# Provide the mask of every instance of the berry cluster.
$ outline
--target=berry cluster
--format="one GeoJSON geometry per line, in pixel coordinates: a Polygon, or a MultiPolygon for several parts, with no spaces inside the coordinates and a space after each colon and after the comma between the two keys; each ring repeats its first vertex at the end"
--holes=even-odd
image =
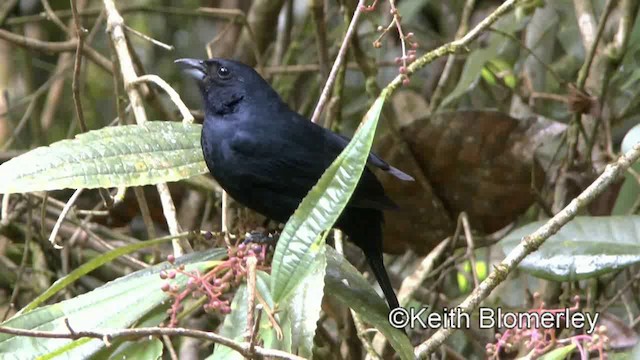
{"type": "MultiPolygon", "coordinates": [[[[606,346],[609,340],[605,326],[598,326],[593,334],[578,334],[563,338],[558,335],[556,328],[544,329],[546,328],[519,328],[506,330],[504,333],[496,333],[496,343],[491,343],[486,345],[486,353],[488,359],[500,359],[502,355],[513,354],[523,350],[527,351],[530,358],[536,358],[555,349],[572,344],[574,344],[580,355],[580,360],[588,360],[590,352],[598,352],[600,359],[604,358],[606,346]]],[[[541,305],[527,311],[532,312],[539,312],[562,313],[566,311],[566,308],[554,309],[544,309],[545,304],[540,299],[540,295],[536,292],[533,299],[541,305]]],[[[574,306],[568,309],[571,313],[579,310],[580,302],[580,296],[574,297],[574,306]]]]}
{"type": "Polygon", "coordinates": [[[232,246],[227,249],[228,258],[218,264],[204,275],[197,271],[186,271],[184,265],[175,266],[175,258],[172,254],[167,257],[168,262],[175,268],[159,272],[160,279],[167,280],[160,288],[173,299],[172,305],[166,310],[169,317],[168,327],[175,327],[178,323],[178,315],[183,309],[183,302],[189,295],[194,298],[207,297],[203,308],[205,312],[218,312],[222,314],[227,314],[231,312],[230,303],[232,290],[236,288],[246,279],[247,271],[246,259],[250,257],[256,257],[259,270],[268,270],[267,260],[269,244],[240,243],[236,246],[232,246]],[[172,282],[179,273],[188,277],[186,288],[181,290],[178,285],[172,282]]]}
{"type": "MultiPolygon", "coordinates": [[[[382,38],[394,27],[396,28],[398,33],[402,50],[402,56],[396,57],[395,60],[396,64],[399,65],[399,72],[402,77],[402,84],[405,86],[409,85],[408,69],[408,65],[416,60],[416,50],[419,46],[412,32],[404,34],[401,23],[402,17],[399,13],[394,0],[389,0],[390,8],[390,13],[393,17],[392,21],[386,26],[378,26],[377,31],[381,33],[377,39],[373,43],[374,48],[382,48],[382,38]]],[[[375,10],[377,4],[377,0],[374,0],[373,4],[363,6],[362,11],[367,12],[371,12],[375,10]]]]}

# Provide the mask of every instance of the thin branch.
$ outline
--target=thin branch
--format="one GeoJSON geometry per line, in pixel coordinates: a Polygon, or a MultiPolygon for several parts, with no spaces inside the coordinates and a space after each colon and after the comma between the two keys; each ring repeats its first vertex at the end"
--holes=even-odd
{"type": "MultiPolygon", "coordinates": [[[[507,38],[516,44],[525,51],[531,56],[541,65],[542,65],[549,74],[552,75],[557,82],[562,85],[566,85],[567,81],[562,78],[555,70],[541,59],[533,50],[528,47],[521,41],[518,38],[511,34],[495,28],[488,29],[492,32],[500,35],[507,38]]],[[[554,98],[557,99],[562,98],[563,100],[558,101],[565,101],[563,96],[557,95],[560,98],[554,98]]],[[[549,96],[555,95],[554,93],[549,96]]],[[[533,97],[533,93],[531,96],[533,97]]]]}
{"type": "Polygon", "coordinates": [[[154,224],[151,215],[148,203],[142,187],[134,187],[133,190],[140,208],[141,213],[147,232],[147,236],[152,239],[156,238],[156,234],[154,224]]]}
{"type": "Polygon", "coordinates": [[[58,232],[65,218],[77,199],[81,194],[84,189],[80,188],[82,189],[77,189],[69,199],[62,210],[59,216],[49,237],[49,241],[53,246],[54,248],[58,249],[62,249],[62,246],[58,245],[55,241],[58,232]]]}
{"type": "Polygon", "coordinates": [[[124,25],[125,30],[153,44],[166,50],[171,51],[175,48],[171,45],[166,44],[149,36],[130,27],[126,25],[124,25]]]}
{"type": "Polygon", "coordinates": [[[321,81],[326,81],[329,75],[329,55],[328,50],[325,17],[324,0],[312,0],[310,5],[311,13],[315,27],[316,46],[318,54],[318,59],[320,66],[321,81]]]}
{"type": "Polygon", "coordinates": [[[138,84],[144,82],[150,82],[154,83],[164,90],[169,96],[172,101],[178,108],[183,118],[184,123],[194,123],[194,118],[186,105],[185,105],[180,96],[169,84],[157,75],[147,74],[149,75],[143,75],[138,77],[129,84],[132,85],[138,84]]]}
{"type": "MultiPolygon", "coordinates": [[[[574,0],[574,4],[579,26],[582,31],[584,46],[589,49],[585,60],[579,71],[576,83],[576,89],[578,93],[582,93],[589,75],[591,66],[596,54],[598,46],[608,18],[617,0],[608,0],[602,13],[598,23],[597,30],[593,33],[591,24],[592,12],[590,1],[574,0]]],[[[578,155],[578,145],[580,132],[584,133],[584,137],[586,144],[590,142],[586,135],[582,121],[582,114],[579,112],[574,113],[569,127],[567,131],[568,147],[568,153],[565,161],[560,170],[556,187],[554,193],[554,210],[561,208],[565,203],[567,191],[567,175],[578,155]]]]}
{"type": "MultiPolygon", "coordinates": [[[[0,29],[0,38],[18,46],[29,49],[39,51],[50,53],[73,52],[77,50],[77,39],[73,39],[62,42],[48,42],[15,34],[4,29],[0,29]]],[[[111,62],[95,50],[88,46],[83,46],[83,53],[87,58],[106,71],[110,73],[114,70],[113,69],[111,62]]]]}
{"type": "MultiPolygon", "coordinates": [[[[453,69],[456,59],[455,54],[449,55],[439,80],[431,98],[429,106],[429,113],[433,113],[437,109],[440,104],[440,101],[442,97],[442,91],[447,83],[453,69]]],[[[468,30],[469,20],[475,4],[475,0],[466,0],[462,13],[460,23],[455,37],[457,39],[463,36],[468,30]]]]}
{"type": "Polygon", "coordinates": [[[365,1],[363,0],[359,0],[350,23],[346,34],[344,38],[326,83],[323,89],[311,119],[311,122],[318,123],[321,114],[329,98],[334,83],[342,63],[346,56],[348,47],[356,31],[358,21],[363,9],[365,1]]]}
{"type": "Polygon", "coordinates": [[[617,2],[617,0],[607,0],[605,7],[600,17],[595,37],[590,43],[588,55],[579,72],[578,77],[576,84],[578,90],[583,90],[594,58],[596,53],[597,48],[603,33],[608,17],[613,9],[614,6],[617,2]]]}
{"type": "MultiPolygon", "coordinates": [[[[77,47],[74,64],[72,87],[72,95],[79,126],[82,132],[86,132],[88,129],[84,117],[80,95],[80,74],[82,62],[82,55],[84,43],[84,30],[82,27],[80,18],[78,15],[78,10],[76,4],[76,0],[70,0],[76,32],[77,47]]],[[[46,0],[42,1],[46,3],[46,0]]]]}
{"type": "Polygon", "coordinates": [[[227,247],[230,247],[231,245],[229,230],[228,225],[230,222],[229,217],[230,211],[229,207],[230,197],[226,191],[222,190],[221,199],[222,204],[221,205],[222,209],[221,220],[221,230],[224,235],[224,240],[227,247]]]}
{"type": "Polygon", "coordinates": [[[21,260],[15,279],[15,285],[11,294],[8,306],[1,321],[4,322],[8,316],[10,311],[15,308],[15,304],[21,287],[21,280],[27,264],[29,252],[33,235],[33,229],[32,225],[33,217],[33,213],[31,207],[31,197],[27,194],[26,202],[27,204],[27,222],[23,252],[21,260]]]}
{"type": "MultiPolygon", "coordinates": [[[[103,0],[104,5],[107,13],[107,31],[113,44],[120,66],[124,86],[130,101],[134,116],[138,125],[143,125],[147,120],[146,113],[142,101],[142,97],[136,87],[131,85],[136,82],[138,77],[135,71],[134,65],[128,47],[124,32],[124,20],[117,10],[113,0],[103,0]]],[[[166,183],[156,184],[160,196],[164,215],[171,234],[176,236],[180,231],[180,227],[177,221],[175,206],[166,183]]],[[[178,257],[191,250],[190,244],[183,239],[175,239],[172,241],[174,256],[178,257]]]]}
{"type": "Polygon", "coordinates": [[[479,283],[479,278],[477,272],[475,253],[475,242],[474,242],[467,214],[463,211],[460,216],[465,235],[465,239],[467,243],[466,256],[469,260],[471,267],[471,272],[473,277],[474,287],[477,287],[479,283]]]}
{"type": "Polygon", "coordinates": [[[257,289],[256,286],[257,258],[254,256],[250,256],[246,258],[247,274],[247,288],[248,308],[246,330],[245,335],[245,339],[250,345],[250,350],[254,348],[255,344],[253,342],[255,339],[253,330],[257,324],[255,321],[256,293],[257,289]]]}
{"type": "Polygon", "coordinates": [[[103,341],[108,346],[115,340],[123,339],[130,340],[156,336],[183,336],[197,338],[214,342],[230,348],[245,356],[253,355],[259,359],[263,359],[304,360],[304,358],[278,350],[266,349],[255,345],[255,354],[249,354],[249,344],[238,342],[214,333],[198,330],[182,328],[153,327],[102,331],[74,330],[68,325],[69,332],[37,331],[6,327],[0,327],[0,333],[22,336],[40,338],[67,339],[96,338],[103,341]]]}
{"type": "MultiPolygon", "coordinates": [[[[42,0],[40,1],[45,11],[46,17],[54,23],[68,35],[73,36],[71,32],[55,13],[51,7],[51,5],[49,4],[48,0],[42,0]]],[[[75,11],[74,16],[75,17],[77,13],[77,11],[75,11]]],[[[76,6],[72,4],[73,8],[74,7],[76,6]]],[[[73,0],[70,1],[73,3],[73,0]]]]}

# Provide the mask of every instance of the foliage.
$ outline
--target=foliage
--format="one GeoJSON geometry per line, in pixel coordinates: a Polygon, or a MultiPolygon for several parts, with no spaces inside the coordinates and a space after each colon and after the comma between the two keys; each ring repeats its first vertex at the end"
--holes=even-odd
{"type": "Polygon", "coordinates": [[[345,35],[357,1],[255,1],[239,9],[214,9],[221,1],[117,2],[129,44],[112,49],[113,13],[99,16],[112,0],[79,2],[84,44],[79,69],[75,60],[77,37],[69,1],[9,1],[0,5],[0,142],[0,315],[7,314],[0,327],[63,334],[60,338],[40,338],[0,333],[0,358],[160,358],[179,348],[210,359],[251,358],[250,350],[236,351],[249,342],[259,351],[279,351],[315,359],[358,358],[374,352],[412,359],[418,344],[444,336],[448,346],[441,349],[459,357],[586,358],[590,355],[625,358],[638,353],[640,163],[633,164],[622,179],[588,200],[574,201],[622,153],[632,151],[639,141],[638,109],[640,90],[638,3],[634,1],[520,1],[496,18],[494,11],[512,1],[365,1],[358,28],[328,98],[321,124],[354,138],[320,179],[282,229],[227,199],[207,173],[200,148],[201,112],[193,110],[197,123],[182,122],[173,107],[184,101],[196,110],[200,100],[196,87],[181,81],[173,59],[200,56],[206,48],[211,56],[232,57],[256,66],[290,106],[310,118],[345,35]],[[408,329],[410,337],[389,324],[387,307],[365,274],[361,253],[345,241],[342,254],[326,244],[338,239],[331,230],[357,185],[372,147],[382,158],[418,179],[412,184],[379,175],[387,193],[402,209],[386,213],[384,250],[392,254],[388,267],[406,307],[426,308],[425,316],[439,315],[481,292],[474,304],[524,313],[573,311],[601,314],[596,333],[587,334],[581,329],[541,328],[486,329],[434,335],[427,329],[408,329]],[[185,337],[73,337],[76,331],[117,332],[124,329],[197,327],[239,343],[184,342],[185,337]],[[535,249],[506,273],[501,261],[510,258],[564,206],[578,203],[577,216],[535,249]],[[122,85],[145,70],[159,75],[177,89],[181,100],[150,84],[122,85]],[[133,59],[114,67],[108,53],[125,48],[133,59]],[[453,53],[456,41],[480,24],[481,31],[453,53]],[[176,259],[173,254],[187,240],[197,251],[176,259]],[[171,196],[161,195],[153,185],[168,183],[171,196]],[[69,207],[63,210],[74,189],[85,189],[69,207]],[[54,249],[47,240],[52,233],[64,250],[54,249]],[[175,47],[171,53],[158,45],[160,40],[175,47]],[[489,294],[484,290],[495,280],[500,285],[489,294]],[[141,111],[157,121],[141,122],[141,111]],[[134,36],[138,31],[157,40],[134,36]]]}

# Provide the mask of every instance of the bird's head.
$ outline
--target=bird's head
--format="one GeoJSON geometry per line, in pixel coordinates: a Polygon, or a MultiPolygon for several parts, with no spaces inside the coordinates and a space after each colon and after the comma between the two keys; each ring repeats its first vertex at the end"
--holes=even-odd
{"type": "Polygon", "coordinates": [[[203,96],[205,113],[215,115],[225,115],[239,111],[244,103],[251,103],[253,108],[259,108],[261,104],[267,105],[280,102],[280,98],[267,82],[251,67],[239,62],[226,59],[214,58],[206,60],[184,58],[174,61],[183,68],[186,73],[196,80],[203,96]]]}

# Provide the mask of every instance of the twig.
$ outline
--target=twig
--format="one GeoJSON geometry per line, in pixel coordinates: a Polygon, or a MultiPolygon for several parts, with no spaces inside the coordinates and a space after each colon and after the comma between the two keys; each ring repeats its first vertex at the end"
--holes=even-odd
{"type": "Polygon", "coordinates": [[[605,311],[616,301],[631,287],[637,282],[640,282],[640,272],[638,272],[621,287],[620,288],[614,296],[608,299],[606,303],[599,308],[599,311],[603,312],[605,311]]]}
{"type": "MultiPolygon", "coordinates": [[[[429,109],[429,113],[433,113],[437,109],[440,104],[440,101],[442,97],[442,91],[447,83],[454,66],[456,59],[456,55],[452,54],[448,56],[448,57],[445,65],[436,87],[430,100],[429,109]]],[[[460,23],[457,31],[455,37],[457,39],[463,36],[468,30],[469,20],[475,4],[475,0],[466,0],[462,13],[460,23]]]]}
{"type": "MultiPolygon", "coordinates": [[[[45,11],[46,17],[54,23],[62,30],[67,34],[70,36],[72,36],[71,32],[55,13],[51,7],[48,0],[40,0],[41,3],[45,11]]],[[[71,0],[72,3],[72,7],[76,7],[73,4],[73,0],[71,0]]],[[[74,16],[75,17],[77,13],[77,11],[75,11],[74,16]]]]}
{"type": "MultiPolygon", "coordinates": [[[[72,95],[79,126],[82,132],[86,132],[88,129],[84,117],[80,95],[80,74],[82,62],[82,56],[84,41],[84,30],[82,27],[76,4],[76,0],[70,0],[76,32],[77,47],[74,64],[72,87],[72,95]]],[[[46,3],[46,0],[42,1],[46,3]]]]}
{"type": "MultiPolygon", "coordinates": [[[[146,112],[142,103],[142,96],[135,87],[131,85],[136,81],[137,77],[127,44],[124,32],[124,22],[122,16],[118,13],[113,0],[103,0],[104,5],[107,13],[107,31],[111,38],[119,61],[123,81],[136,121],[137,125],[143,125],[147,120],[146,112]]],[[[156,184],[160,196],[164,215],[171,234],[176,235],[181,232],[177,219],[175,207],[166,183],[156,184]]],[[[183,239],[174,239],[172,242],[174,254],[177,258],[187,251],[191,251],[190,245],[183,239]]]]}
{"type": "MultiPolygon", "coordinates": [[[[594,58],[596,53],[596,51],[609,16],[614,6],[617,2],[617,0],[608,0],[600,17],[596,33],[595,34],[595,38],[590,41],[590,45],[588,55],[579,72],[576,86],[579,90],[583,90],[594,58]]],[[[575,0],[575,4],[582,1],[575,0]]],[[[585,37],[585,43],[587,43],[586,35],[585,37]]]]}
{"type": "Polygon", "coordinates": [[[149,36],[130,27],[126,25],[124,25],[125,30],[126,30],[135,35],[145,40],[150,42],[155,45],[164,49],[170,51],[174,50],[174,46],[166,44],[149,36]]]}
{"type": "Polygon", "coordinates": [[[183,118],[183,123],[194,123],[194,118],[188,108],[184,103],[177,92],[167,83],[163,79],[156,75],[149,74],[147,75],[143,75],[138,77],[129,84],[133,85],[144,82],[150,82],[154,83],[164,90],[169,96],[172,101],[178,108],[183,118]]]}
{"type": "Polygon", "coordinates": [[[467,214],[463,211],[460,216],[465,235],[465,239],[467,243],[466,256],[469,260],[471,267],[471,271],[473,278],[474,283],[474,287],[477,287],[479,283],[479,278],[477,272],[475,254],[475,246],[467,214]]]}
{"type": "MultiPolygon", "coordinates": [[[[173,235],[179,234],[181,231],[180,225],[178,224],[176,211],[167,183],[162,183],[156,185],[161,200],[163,211],[170,233],[173,235]]],[[[172,244],[174,256],[178,257],[194,250],[185,239],[180,238],[172,241],[172,244]]]]}
{"type": "Polygon", "coordinates": [[[171,360],[179,360],[178,354],[177,353],[173,345],[169,336],[165,335],[162,335],[162,340],[165,346],[169,351],[169,355],[171,360]]]}
{"type": "Polygon", "coordinates": [[[293,0],[285,0],[283,15],[281,19],[282,23],[281,24],[282,31],[278,31],[276,41],[275,48],[271,64],[277,65],[281,65],[283,61],[286,50],[289,46],[291,42],[291,32],[293,27],[294,9],[294,4],[293,0]]]}
{"type": "MultiPolygon", "coordinates": [[[[320,64],[300,64],[280,65],[276,65],[264,67],[263,72],[265,76],[270,76],[279,74],[292,75],[298,73],[312,72],[316,72],[320,71],[320,64]]],[[[376,63],[376,67],[397,67],[397,64],[393,61],[380,61],[376,63]]],[[[344,64],[347,69],[352,70],[356,70],[360,68],[359,64],[356,62],[348,62],[344,64]]]]}
{"type": "MultiPolygon", "coordinates": [[[[583,92],[588,77],[590,72],[591,65],[595,57],[600,40],[609,15],[613,8],[613,6],[618,0],[608,0],[604,10],[599,20],[597,30],[593,33],[592,16],[593,11],[590,1],[574,0],[574,4],[585,47],[589,49],[585,60],[579,71],[575,89],[579,92],[583,92]]],[[[574,113],[569,127],[567,131],[568,147],[568,152],[566,160],[560,169],[557,184],[554,193],[554,203],[553,210],[556,210],[564,206],[567,190],[567,175],[578,155],[579,134],[583,131],[586,144],[590,142],[584,130],[582,122],[582,114],[579,112],[574,113]]]]}
{"type": "Polygon", "coordinates": [[[84,189],[80,188],[82,189],[77,189],[69,199],[62,210],[59,216],[49,237],[49,241],[53,246],[54,248],[58,249],[62,249],[62,247],[56,243],[55,239],[60,228],[65,218],[77,199],[81,194],[84,189]]]}
{"type": "Polygon", "coordinates": [[[367,329],[362,321],[358,315],[353,309],[349,309],[357,332],[357,336],[360,338],[361,342],[367,353],[367,359],[382,360],[382,357],[378,353],[370,341],[366,337],[367,329]]]}
{"type": "Polygon", "coordinates": [[[140,208],[141,213],[147,232],[148,237],[152,239],[156,238],[156,234],[154,224],[151,215],[148,203],[142,187],[134,187],[133,190],[140,208]]]}
{"type": "Polygon", "coordinates": [[[328,100],[334,83],[342,62],[346,56],[347,50],[353,36],[357,28],[357,23],[364,6],[364,0],[359,0],[350,23],[347,31],[335,60],[328,78],[323,89],[312,116],[311,121],[315,123],[318,123],[321,114],[328,100]]]}
{"type": "MultiPolygon", "coordinates": [[[[0,29],[0,38],[18,46],[38,51],[53,53],[69,52],[73,52],[77,50],[77,39],[73,39],[62,42],[48,42],[15,34],[4,29],[0,29]]],[[[110,73],[113,71],[111,62],[95,50],[88,46],[83,46],[83,54],[101,68],[110,73]]]]}
{"type": "Polygon", "coordinates": [[[123,19],[118,12],[113,1],[114,0],[104,0],[104,5],[107,12],[107,32],[110,36],[114,46],[119,62],[125,89],[129,98],[136,121],[139,125],[143,125],[147,120],[147,118],[142,101],[142,97],[135,87],[129,85],[136,80],[137,76],[135,72],[134,67],[126,42],[123,28],[124,24],[123,19]]]}
{"type": "MultiPolygon", "coordinates": [[[[153,4],[151,5],[124,5],[120,7],[120,13],[125,14],[138,12],[145,13],[159,14],[179,16],[212,18],[217,19],[233,19],[239,13],[244,16],[243,12],[237,9],[211,9],[220,11],[214,12],[208,12],[196,9],[166,6],[160,6],[153,4]]],[[[6,24],[12,26],[35,22],[47,21],[46,14],[43,12],[37,14],[8,18],[6,24]]],[[[100,15],[104,9],[101,7],[94,7],[78,11],[81,17],[95,17],[100,15]]],[[[71,10],[58,10],[54,12],[59,18],[64,19],[72,17],[71,10]]]]}
{"type": "Polygon", "coordinates": [[[3,316],[2,321],[3,323],[5,321],[11,309],[15,308],[15,303],[19,294],[22,276],[24,272],[28,260],[28,256],[33,236],[33,229],[32,225],[33,217],[33,213],[31,207],[31,198],[29,194],[27,194],[26,203],[27,201],[27,222],[25,232],[25,236],[24,247],[22,256],[21,260],[15,279],[15,285],[12,292],[7,309],[3,316]]]}
{"type": "Polygon", "coordinates": [[[254,327],[255,327],[254,320],[255,309],[256,303],[256,282],[257,260],[256,256],[250,256],[246,258],[247,274],[247,296],[248,300],[247,307],[248,311],[247,316],[247,320],[245,337],[245,341],[250,344],[250,350],[254,348],[254,345],[252,340],[254,327]]]}
{"type": "Polygon", "coordinates": [[[221,230],[224,235],[224,240],[227,247],[231,246],[229,230],[228,226],[229,222],[229,202],[230,198],[226,191],[222,190],[221,203],[222,210],[221,219],[221,230]]]}
{"type": "MultiPolygon", "coordinates": [[[[562,85],[566,85],[567,81],[562,78],[556,71],[539,57],[533,50],[528,47],[521,41],[518,38],[511,34],[503,31],[496,28],[490,28],[489,31],[507,38],[516,44],[525,51],[536,60],[539,64],[543,66],[548,73],[553,76],[558,83],[562,85]]],[[[566,97],[564,96],[553,94],[547,94],[553,99],[559,101],[566,102],[566,97]]],[[[532,93],[531,96],[532,97],[536,94],[542,94],[540,93],[532,93]]]]}
{"type": "MultiPolygon", "coordinates": [[[[40,119],[41,128],[46,132],[48,131],[56,118],[58,108],[63,97],[64,91],[65,78],[63,76],[59,76],[51,85],[46,97],[41,114],[40,119]]],[[[73,61],[72,53],[63,53],[58,57],[56,67],[54,73],[60,73],[67,68],[70,68],[73,61]]]]}
{"type": "MultiPolygon", "coordinates": [[[[501,263],[494,267],[494,271],[481,283],[472,292],[459,306],[461,310],[468,313],[477,307],[508,275],[526,256],[535,251],[550,237],[576,216],[579,211],[584,208],[599,195],[603,192],[615,181],[636,161],[640,158],[640,142],[630,150],[621,156],[615,163],[608,165],[603,173],[577,197],[572,200],[568,205],[552,218],[530,235],[524,237],[520,243],[511,251],[501,263]]],[[[436,350],[455,329],[442,328],[438,330],[432,337],[415,348],[416,357],[424,358],[436,350]]]]}
{"type": "MultiPolygon", "coordinates": [[[[122,339],[130,340],[154,336],[183,336],[197,338],[214,342],[230,348],[245,356],[249,356],[249,344],[238,342],[211,332],[184,328],[152,327],[103,331],[81,330],[71,330],[67,333],[59,332],[29,330],[6,327],[0,327],[0,333],[29,337],[61,339],[70,339],[93,338],[102,340],[108,346],[113,340],[122,339]]],[[[259,346],[255,346],[255,356],[260,359],[270,358],[272,359],[295,360],[304,360],[304,358],[278,350],[266,349],[259,346]]]]}
{"type": "Polygon", "coordinates": [[[412,274],[408,277],[404,279],[399,290],[398,295],[399,301],[401,305],[407,305],[413,295],[422,285],[425,280],[430,274],[434,268],[438,258],[440,258],[447,248],[452,238],[448,238],[441,242],[429,252],[429,253],[421,262],[412,274]]]}
{"type": "Polygon", "coordinates": [[[262,304],[257,304],[255,307],[257,313],[254,324],[249,341],[250,346],[249,351],[250,355],[255,353],[255,346],[257,341],[257,337],[259,332],[260,326],[261,316],[263,312],[263,308],[262,304]]]}
{"type": "Polygon", "coordinates": [[[312,0],[310,5],[311,13],[315,27],[316,46],[318,54],[318,59],[320,66],[320,73],[322,82],[326,81],[329,75],[329,57],[326,34],[325,13],[324,4],[325,4],[324,0],[312,0]]]}

